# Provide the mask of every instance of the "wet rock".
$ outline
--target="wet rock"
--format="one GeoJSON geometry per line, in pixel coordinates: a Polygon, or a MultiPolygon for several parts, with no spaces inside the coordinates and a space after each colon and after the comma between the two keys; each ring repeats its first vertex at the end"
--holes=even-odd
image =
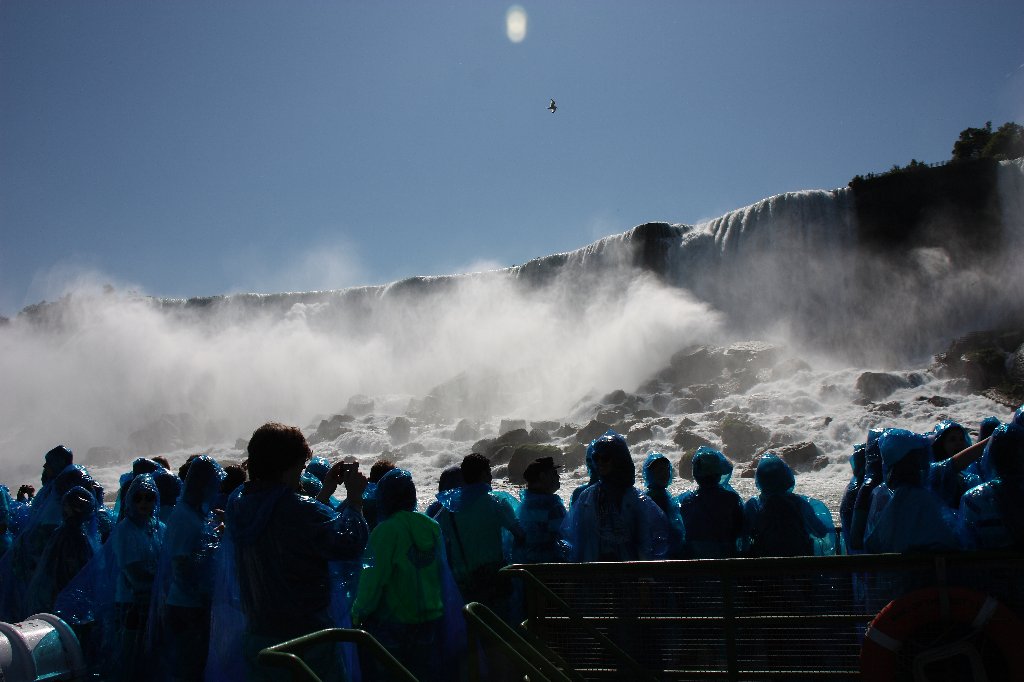
{"type": "Polygon", "coordinates": [[[313,443],[332,441],[344,434],[353,431],[345,425],[354,421],[353,417],[349,415],[334,415],[321,421],[311,439],[313,443]]]}
{"type": "Polygon", "coordinates": [[[897,390],[910,387],[911,383],[905,378],[894,374],[881,372],[872,372],[868,371],[861,374],[858,378],[855,385],[861,396],[873,402],[882,400],[897,390]]]}
{"type": "Polygon", "coordinates": [[[565,423],[553,432],[552,436],[559,438],[565,438],[576,434],[581,428],[577,425],[565,423]]]}
{"type": "MultiPolygon", "coordinates": [[[[125,456],[122,450],[113,447],[103,446],[89,448],[81,463],[85,465],[94,466],[103,466],[120,463],[124,460],[125,456]]],[[[246,447],[248,442],[246,441],[246,447]]]]}
{"type": "Polygon", "coordinates": [[[895,416],[902,413],[902,407],[900,401],[892,401],[890,402],[874,404],[869,407],[869,411],[873,413],[895,416]]]}
{"type": "MultiPolygon", "coordinates": [[[[399,447],[397,452],[403,456],[407,456],[417,454],[421,454],[426,451],[426,447],[420,443],[416,442],[409,443],[406,443],[399,447]]],[[[389,459],[383,457],[381,459],[389,459]]]]}
{"type": "Polygon", "coordinates": [[[638,409],[633,413],[633,417],[637,419],[643,420],[648,419],[657,419],[663,416],[662,414],[653,410],[647,409],[638,409]]]}
{"type": "Polygon", "coordinates": [[[936,407],[943,408],[948,407],[956,403],[954,400],[941,396],[937,396],[925,397],[921,397],[930,404],[936,407]]]}
{"type": "Polygon", "coordinates": [[[755,452],[766,445],[770,436],[769,430],[757,424],[751,419],[744,415],[731,415],[724,418],[720,424],[723,444],[723,452],[732,460],[742,460],[748,458],[755,452]]]}
{"type": "Polygon", "coordinates": [[[576,433],[577,440],[581,443],[588,444],[595,439],[602,435],[612,427],[609,423],[594,419],[576,433]]]}
{"type": "Polygon", "coordinates": [[[399,416],[394,418],[388,426],[387,431],[393,443],[398,444],[404,443],[409,440],[411,434],[412,424],[410,420],[405,417],[399,416]]]}
{"type": "Polygon", "coordinates": [[[698,384],[689,386],[689,392],[705,406],[710,406],[712,402],[722,396],[721,388],[716,384],[698,384]]]}
{"type": "Polygon", "coordinates": [[[565,459],[561,449],[555,446],[536,444],[515,447],[508,461],[508,480],[514,484],[525,484],[523,473],[528,465],[535,459],[543,457],[552,457],[557,467],[565,467],[565,459]]]}
{"type": "Polygon", "coordinates": [[[653,436],[652,426],[648,423],[641,422],[634,425],[626,432],[627,442],[631,445],[645,441],[651,440],[653,436]]]}
{"type": "Polygon", "coordinates": [[[673,435],[672,440],[675,445],[684,450],[696,450],[699,446],[710,444],[706,438],[693,433],[686,427],[678,427],[673,435]]]}
{"type": "Polygon", "coordinates": [[[722,355],[706,346],[691,346],[672,355],[670,362],[670,369],[666,373],[673,384],[680,385],[686,385],[709,382],[720,375],[723,367],[722,355]]]}
{"type": "Polygon", "coordinates": [[[476,439],[479,437],[479,431],[468,419],[462,419],[457,424],[452,435],[452,440],[459,441],[468,441],[476,439]]]}
{"type": "Polygon", "coordinates": [[[723,362],[726,368],[734,371],[742,369],[756,371],[773,367],[779,360],[783,351],[782,347],[762,342],[743,342],[733,344],[725,348],[722,352],[723,362]]]}
{"type": "Polygon", "coordinates": [[[499,425],[498,434],[502,435],[511,431],[519,429],[525,429],[527,426],[527,421],[524,419],[501,419],[499,425]]]}
{"type": "Polygon", "coordinates": [[[544,443],[551,440],[550,434],[545,430],[533,428],[529,433],[530,440],[535,443],[544,443]]]}
{"type": "Polygon", "coordinates": [[[829,459],[823,455],[815,459],[812,465],[812,471],[819,471],[824,469],[828,467],[830,463],[829,459]]]}
{"type": "Polygon", "coordinates": [[[1024,343],[1016,349],[1009,359],[1008,364],[1008,369],[1007,373],[1010,381],[1015,384],[1024,385],[1024,343]]]}
{"type": "Polygon", "coordinates": [[[653,408],[659,412],[663,413],[672,411],[668,409],[673,399],[671,395],[667,393],[658,393],[654,395],[653,394],[651,399],[653,408]]]}
{"type": "Polygon", "coordinates": [[[514,448],[531,443],[529,433],[524,429],[516,429],[493,439],[484,439],[474,444],[472,451],[482,454],[494,463],[506,463],[514,448]],[[506,448],[510,448],[506,454],[501,451],[506,448]]]}
{"type": "Polygon", "coordinates": [[[360,394],[352,395],[347,404],[345,412],[356,417],[360,417],[370,414],[374,411],[375,405],[374,400],[368,396],[360,394]]]}
{"type": "Polygon", "coordinates": [[[809,441],[803,441],[770,450],[782,459],[796,472],[805,472],[811,470],[815,462],[822,454],[815,444],[809,441]]]}
{"type": "Polygon", "coordinates": [[[211,438],[204,424],[191,414],[185,413],[163,415],[143,428],[131,433],[128,438],[129,447],[133,454],[140,456],[155,454],[196,446],[200,446],[219,439],[211,438]]]}
{"type": "Polygon", "coordinates": [[[802,371],[809,371],[813,368],[806,362],[797,358],[788,358],[783,360],[771,369],[771,379],[778,380],[788,378],[802,371]]]}
{"type": "Polygon", "coordinates": [[[606,405],[620,405],[627,401],[628,395],[623,389],[617,389],[606,395],[602,398],[600,402],[606,405]]]}
{"type": "Polygon", "coordinates": [[[704,404],[698,398],[691,396],[675,397],[667,407],[665,411],[674,414],[693,414],[702,412],[704,409],[704,404]]]}
{"type": "Polygon", "coordinates": [[[561,427],[561,423],[559,421],[549,420],[544,420],[540,421],[531,421],[530,424],[531,429],[537,429],[545,431],[549,433],[556,431],[561,427]]]}
{"type": "Polygon", "coordinates": [[[238,438],[235,443],[234,448],[235,450],[246,451],[248,446],[249,439],[243,438],[238,438]]]}
{"type": "Polygon", "coordinates": [[[624,407],[620,406],[612,409],[605,409],[598,411],[595,416],[595,420],[613,425],[619,422],[629,413],[624,407]]]}

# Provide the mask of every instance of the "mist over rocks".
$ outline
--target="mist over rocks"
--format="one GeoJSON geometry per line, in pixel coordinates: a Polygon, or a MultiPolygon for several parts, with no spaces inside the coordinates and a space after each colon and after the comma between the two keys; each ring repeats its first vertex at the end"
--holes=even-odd
{"type": "Polygon", "coordinates": [[[386,285],[330,291],[159,299],[84,285],[54,302],[28,306],[0,330],[0,374],[7,390],[0,395],[0,446],[6,476],[38,477],[38,458],[58,441],[80,452],[102,447],[129,460],[146,450],[167,451],[173,462],[199,449],[236,458],[247,435],[268,419],[303,424],[317,454],[351,454],[365,464],[387,452],[427,481],[482,442],[523,430],[499,457],[509,464],[518,446],[556,446],[566,458],[566,485],[585,476],[581,460],[587,443],[611,427],[626,434],[638,462],[653,449],[679,463],[680,481],[688,475],[687,458],[702,443],[726,450],[742,466],[765,449],[811,442],[829,464],[799,476],[831,490],[845,486],[844,459],[872,426],[894,425],[925,430],[947,416],[973,422],[1011,402],[1024,366],[1020,341],[1002,337],[986,346],[949,348],[950,341],[980,329],[1024,329],[1024,273],[1018,255],[1024,245],[1024,161],[994,166],[983,215],[1000,241],[983,257],[965,258],[940,237],[959,213],[933,191],[917,195],[916,241],[876,230],[866,239],[856,188],[780,194],[695,226],[651,222],[569,252],[482,274],[412,278],[386,285]]]}

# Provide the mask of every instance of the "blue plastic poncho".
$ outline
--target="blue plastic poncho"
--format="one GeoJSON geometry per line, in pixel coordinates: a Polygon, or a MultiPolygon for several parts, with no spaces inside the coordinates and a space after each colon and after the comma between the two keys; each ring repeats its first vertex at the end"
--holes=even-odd
{"type": "Polygon", "coordinates": [[[695,453],[692,462],[692,476],[698,483],[698,488],[683,493],[677,500],[685,533],[685,544],[684,557],[689,558],[723,558],[735,556],[741,549],[744,521],[742,503],[739,496],[728,484],[734,467],[722,453],[708,446],[700,446],[695,453]]]}
{"type": "Polygon", "coordinates": [[[847,538],[847,552],[852,553],[859,553],[863,551],[863,542],[870,513],[871,504],[874,491],[879,486],[884,484],[882,463],[877,434],[874,438],[870,437],[874,431],[869,432],[869,438],[864,451],[864,478],[856,497],[854,504],[850,528],[847,538]]]}
{"type": "Polygon", "coordinates": [[[652,500],[634,487],[636,471],[624,437],[614,432],[598,438],[594,444],[594,460],[599,481],[582,492],[566,518],[566,535],[572,547],[571,560],[576,562],[648,560],[663,557],[667,551],[669,530],[666,517],[652,500]]]}
{"type": "Polygon", "coordinates": [[[962,497],[960,511],[960,536],[967,548],[993,549],[1011,549],[1024,547],[1024,506],[1021,502],[1024,498],[1024,429],[1010,424],[1000,426],[992,433],[984,455],[996,476],[993,480],[974,488],[962,497]]]}
{"type": "Polygon", "coordinates": [[[32,615],[27,608],[26,598],[29,585],[35,573],[41,553],[53,531],[61,524],[61,495],[76,484],[83,469],[71,464],[72,452],[63,446],[58,446],[47,453],[44,462],[41,488],[33,498],[26,517],[20,521],[20,532],[13,538],[10,549],[0,557],[0,621],[19,622],[32,615]],[[67,471],[72,472],[63,480],[65,485],[58,494],[56,483],[61,474],[67,471]]]}
{"type": "Polygon", "coordinates": [[[988,416],[981,421],[979,427],[979,434],[978,439],[979,441],[984,440],[990,436],[1001,424],[1000,420],[994,416],[988,416]]]}
{"type": "Polygon", "coordinates": [[[0,557],[10,548],[13,539],[12,527],[13,523],[12,512],[12,501],[7,486],[0,484],[0,557]]]}
{"type": "MultiPolygon", "coordinates": [[[[217,572],[212,615],[212,632],[207,677],[229,680],[260,673],[255,657],[262,648],[295,637],[329,627],[348,627],[354,577],[352,565],[358,566],[369,534],[363,515],[343,502],[337,510],[303,496],[279,483],[250,480],[231,494],[226,507],[226,531],[217,558],[217,572]]],[[[322,676],[340,675],[341,659],[333,647],[323,647],[321,652],[312,652],[307,660],[322,676]]]]}
{"type": "Polygon", "coordinates": [[[91,492],[84,487],[74,486],[62,496],[62,523],[52,533],[41,555],[39,563],[28,589],[27,610],[32,613],[52,613],[57,596],[101,548],[100,536],[96,524],[96,501],[91,492]]]}
{"type": "Polygon", "coordinates": [[[150,679],[156,676],[157,660],[145,649],[145,637],[151,593],[165,527],[159,520],[159,494],[153,477],[147,473],[134,477],[124,497],[124,517],[117,525],[108,540],[58,596],[55,608],[56,614],[80,630],[87,625],[89,635],[82,644],[87,656],[96,666],[95,672],[105,679],[118,680],[150,679]]]}
{"type": "MultiPolygon", "coordinates": [[[[596,470],[594,460],[594,449],[597,439],[593,439],[588,445],[585,452],[585,466],[589,478],[588,482],[580,485],[572,492],[570,499],[570,508],[575,504],[581,494],[589,487],[597,482],[596,470]]],[[[602,436],[613,436],[617,434],[614,430],[610,429],[602,436]]]]}
{"type": "Polygon", "coordinates": [[[1019,427],[1024,428],[1024,403],[1015,411],[1012,423],[1019,427]]]}
{"type": "Polygon", "coordinates": [[[928,466],[930,443],[928,437],[902,429],[887,429],[879,441],[887,485],[892,494],[883,504],[873,505],[873,513],[864,541],[865,549],[870,552],[903,552],[917,550],[950,550],[959,546],[954,530],[953,517],[936,495],[924,486],[923,478],[928,466]]]}
{"type": "MultiPolygon", "coordinates": [[[[444,469],[439,476],[438,489],[438,494],[463,486],[464,483],[460,465],[452,465],[444,469]]],[[[443,507],[439,497],[436,497],[428,506],[425,513],[432,518],[436,518],[437,515],[443,507]]]]}
{"type": "Polygon", "coordinates": [[[456,580],[464,590],[474,571],[489,566],[503,566],[509,562],[513,542],[524,537],[523,531],[516,518],[518,503],[510,494],[500,491],[493,491],[489,482],[480,482],[466,485],[437,495],[443,507],[436,517],[449,548],[448,553],[450,564],[456,580]]]}
{"type": "Polygon", "coordinates": [[[927,486],[935,492],[947,507],[954,511],[958,509],[961,495],[982,482],[980,478],[969,469],[959,470],[955,468],[952,456],[971,444],[971,440],[965,428],[957,422],[950,420],[944,420],[937,425],[931,435],[932,460],[927,477],[927,486]],[[951,439],[956,439],[956,445],[952,448],[956,452],[951,452],[949,446],[944,444],[951,439]]]}
{"type": "Polygon", "coordinates": [[[747,501],[744,510],[746,534],[749,539],[749,553],[753,556],[779,556],[826,555],[835,553],[835,534],[830,512],[820,500],[793,493],[796,478],[787,463],[776,455],[769,453],[762,456],[755,471],[755,483],[761,494],[747,501]]]}
{"type": "Polygon", "coordinates": [[[512,563],[549,563],[564,562],[568,560],[570,548],[568,541],[564,538],[562,528],[567,513],[564,504],[558,495],[531,491],[527,489],[523,493],[516,515],[525,535],[523,544],[512,547],[512,563]]]}
{"type": "Polygon", "coordinates": [[[865,475],[865,458],[866,444],[856,444],[849,460],[852,470],[852,476],[840,504],[840,520],[845,546],[850,547],[850,537],[856,500],[860,489],[863,484],[865,475]]]}
{"type": "Polygon", "coordinates": [[[160,519],[166,524],[176,505],[182,489],[183,483],[178,476],[162,468],[153,475],[159,492],[161,502],[160,509],[160,519]]]}
{"type": "Polygon", "coordinates": [[[171,679],[196,679],[203,674],[209,641],[210,611],[215,574],[213,558],[219,544],[220,524],[211,512],[211,505],[218,493],[225,474],[219,464],[208,456],[203,455],[192,460],[178,501],[169,517],[150,607],[149,638],[150,648],[161,657],[163,669],[167,670],[171,679]]]}

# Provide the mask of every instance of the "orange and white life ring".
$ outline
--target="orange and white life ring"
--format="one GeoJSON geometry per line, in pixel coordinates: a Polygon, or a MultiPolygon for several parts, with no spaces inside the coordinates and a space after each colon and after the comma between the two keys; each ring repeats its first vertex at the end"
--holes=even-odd
{"type": "Polygon", "coordinates": [[[891,602],[877,614],[868,627],[860,654],[860,667],[863,679],[882,682],[899,679],[901,667],[906,665],[904,644],[921,630],[943,623],[964,625],[972,635],[967,640],[979,636],[996,648],[1003,657],[1009,673],[1008,679],[1024,681],[1024,623],[1004,605],[989,595],[964,588],[951,587],[947,588],[927,588],[910,593],[891,602]]]}

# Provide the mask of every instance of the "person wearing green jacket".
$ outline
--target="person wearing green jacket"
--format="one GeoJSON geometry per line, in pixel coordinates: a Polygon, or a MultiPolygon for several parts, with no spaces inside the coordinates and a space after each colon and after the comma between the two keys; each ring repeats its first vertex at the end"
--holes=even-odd
{"type": "MultiPolygon", "coordinates": [[[[455,657],[461,622],[448,627],[451,619],[446,617],[451,611],[457,615],[461,604],[445,559],[440,527],[433,519],[416,511],[416,490],[411,474],[401,468],[386,472],[377,485],[378,523],[369,536],[366,561],[352,608],[353,625],[365,628],[420,680],[442,680],[453,670],[447,665],[438,665],[437,655],[455,657]]],[[[361,663],[364,680],[387,680],[386,671],[367,656],[361,663]]]]}

